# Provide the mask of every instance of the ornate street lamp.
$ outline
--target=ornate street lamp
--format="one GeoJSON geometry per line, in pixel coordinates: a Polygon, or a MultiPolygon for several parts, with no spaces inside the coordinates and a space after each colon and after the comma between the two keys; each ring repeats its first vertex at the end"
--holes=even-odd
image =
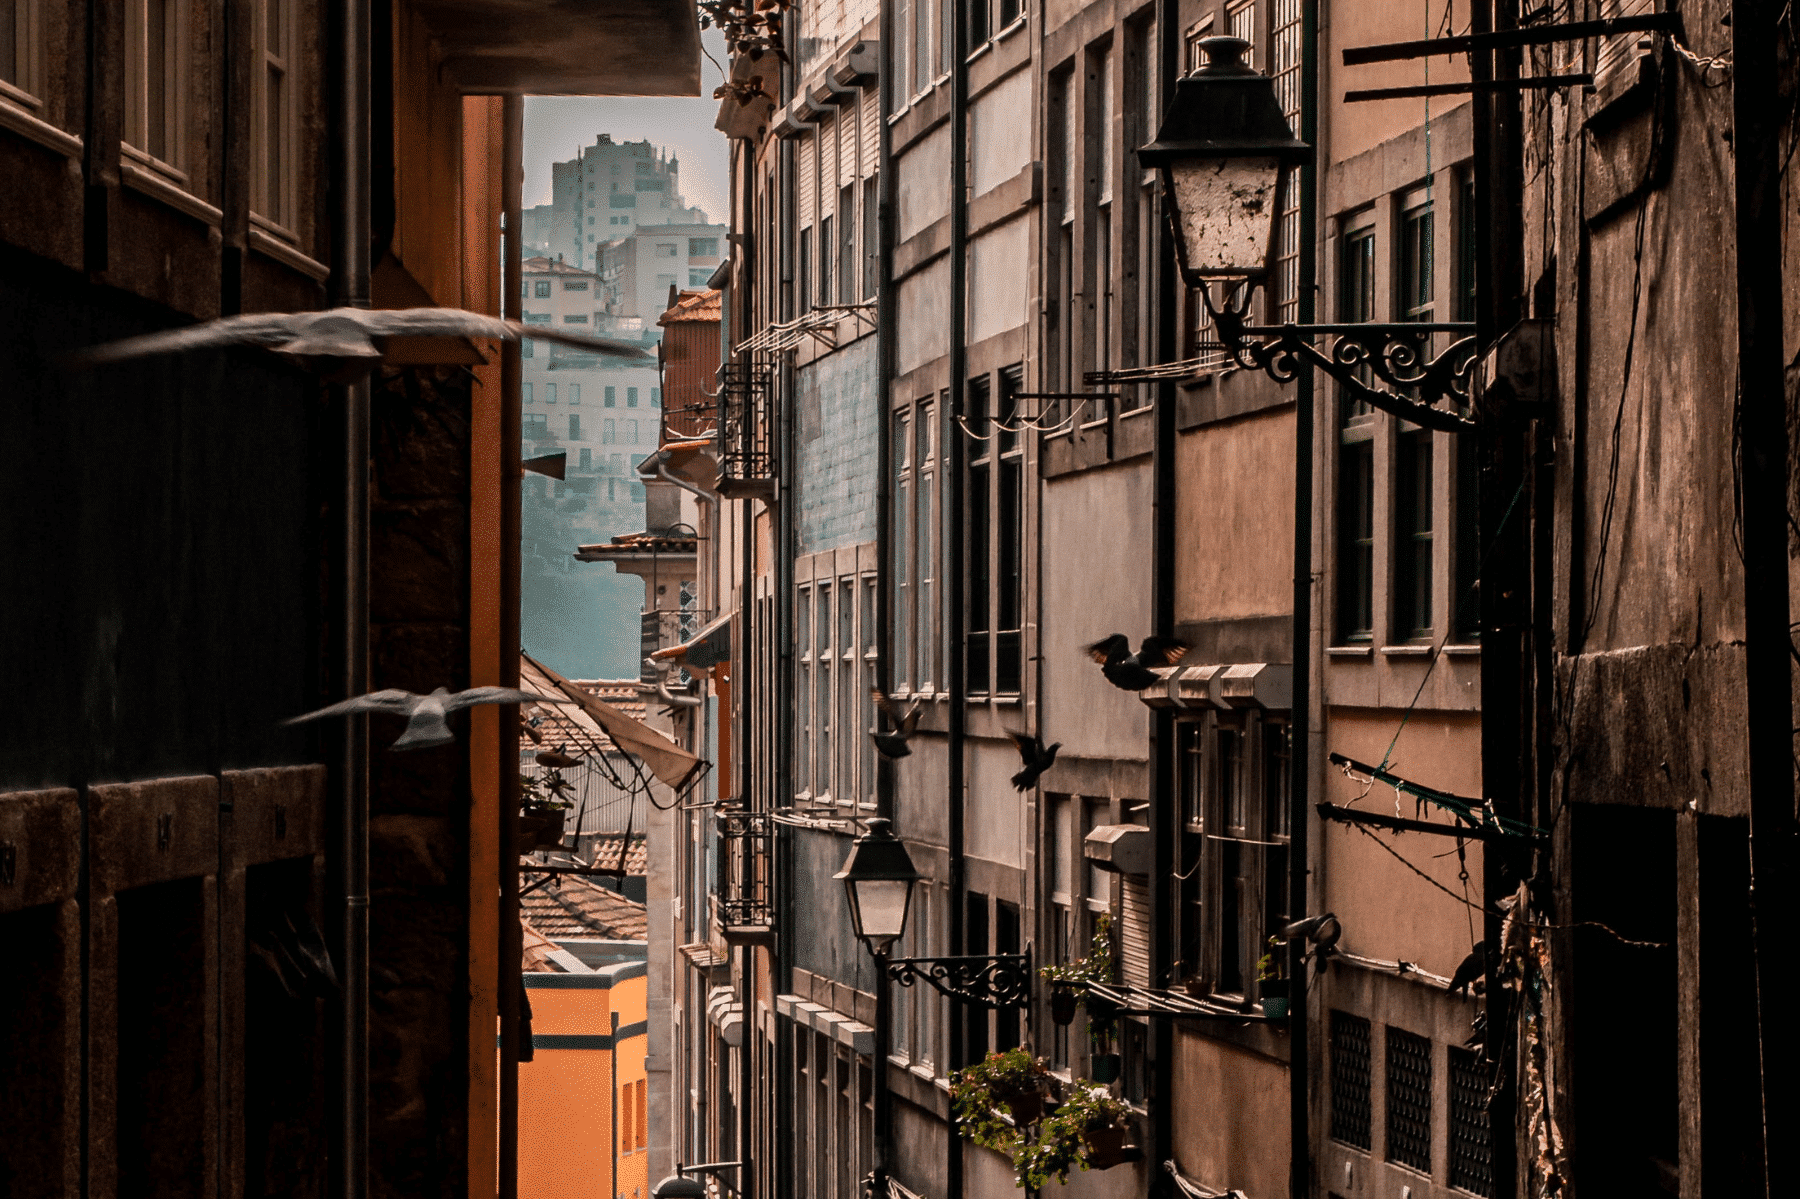
{"type": "Polygon", "coordinates": [[[904,934],[913,886],[920,878],[902,841],[891,832],[891,821],[877,816],[867,821],[867,832],[856,839],[841,871],[833,877],[844,882],[855,935],[877,959],[885,959],[890,947],[904,934]]]}
{"type": "MultiPolygon", "coordinates": [[[[1256,326],[1249,321],[1252,292],[1269,273],[1285,180],[1306,160],[1311,148],[1293,135],[1274,92],[1273,80],[1242,62],[1248,43],[1235,37],[1210,37],[1199,42],[1208,63],[1181,80],[1155,140],[1138,151],[1140,163],[1159,170],[1181,275],[1206,306],[1223,348],[1238,367],[1263,371],[1278,382],[1292,382],[1307,362],[1334,378],[1349,396],[1425,427],[1452,432],[1471,431],[1470,387],[1476,344],[1473,323],[1365,323],[1256,326]],[[1455,341],[1434,358],[1429,354],[1432,334],[1456,334],[1455,341]],[[1213,285],[1220,285],[1224,301],[1215,300],[1213,285]]],[[[1197,359],[1121,370],[1086,372],[1085,384],[1107,386],[1187,376],[1212,364],[1197,359]]]]}

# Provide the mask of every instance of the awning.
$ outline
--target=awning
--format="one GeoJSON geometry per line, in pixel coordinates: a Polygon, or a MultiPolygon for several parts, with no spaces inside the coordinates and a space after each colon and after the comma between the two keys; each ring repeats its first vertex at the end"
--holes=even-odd
{"type": "Polygon", "coordinates": [[[550,668],[522,654],[522,658],[551,681],[554,686],[575,701],[582,711],[600,725],[620,750],[639,757],[660,781],[677,790],[684,786],[704,765],[699,758],[649,726],[579,688],[550,668]]]}
{"type": "Polygon", "coordinates": [[[686,642],[654,651],[650,656],[655,660],[672,662],[681,666],[697,669],[705,669],[729,660],[731,652],[730,626],[736,611],[718,618],[686,642]]]}

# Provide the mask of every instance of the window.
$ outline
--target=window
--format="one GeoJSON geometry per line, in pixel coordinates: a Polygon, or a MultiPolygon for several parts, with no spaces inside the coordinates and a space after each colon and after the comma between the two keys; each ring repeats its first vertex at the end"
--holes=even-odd
{"type": "Polygon", "coordinates": [[[628,419],[621,422],[622,426],[622,441],[626,444],[637,445],[639,433],[639,422],[634,419],[628,419]]]}
{"type": "Polygon", "coordinates": [[[700,257],[717,257],[719,253],[718,238],[705,237],[707,238],[688,238],[688,254],[689,258],[700,257]]]}
{"type": "Polygon", "coordinates": [[[634,386],[626,388],[626,405],[629,409],[638,407],[639,395],[639,389],[634,386]]]}
{"type": "Polygon", "coordinates": [[[35,90],[37,44],[35,30],[36,13],[34,0],[0,0],[0,80],[28,94],[35,90]]]}
{"type": "Polygon", "coordinates": [[[522,430],[526,437],[544,438],[548,436],[547,415],[542,413],[525,413],[522,420],[522,430]]]}
{"type": "Polygon", "coordinates": [[[1449,1093],[1448,1164],[1450,1186],[1483,1197],[1493,1196],[1493,1147],[1486,1103],[1493,1074],[1477,1052],[1451,1045],[1448,1049],[1449,1093]]]}
{"type": "Polygon", "coordinates": [[[1191,74],[1205,64],[1206,56],[1200,45],[1202,40],[1214,34],[1214,20],[1210,16],[1190,27],[1184,35],[1183,73],[1191,74]]]}
{"type": "Polygon", "coordinates": [[[603,401],[605,407],[611,408],[616,406],[616,387],[612,385],[608,385],[604,387],[604,394],[603,401]]]}
{"type": "Polygon", "coordinates": [[[590,286],[589,282],[585,281],[571,281],[565,280],[562,284],[562,290],[570,292],[585,292],[589,290],[590,286]]]}
{"type": "Polygon", "coordinates": [[[709,281],[713,272],[706,269],[690,269],[688,276],[688,283],[690,287],[704,287],[709,281]]]}
{"type": "MultiPolygon", "coordinates": [[[[1116,155],[1113,132],[1115,121],[1115,73],[1112,53],[1108,47],[1090,55],[1088,80],[1091,93],[1089,105],[1090,143],[1099,147],[1098,165],[1090,167],[1097,196],[1093,213],[1089,287],[1092,292],[1089,359],[1093,370],[1107,370],[1117,365],[1115,346],[1117,335],[1113,209],[1113,192],[1116,155]]],[[[1091,421],[1109,416],[1111,400],[1097,400],[1087,416],[1091,421]]]]}
{"type": "Polygon", "coordinates": [[[535,298],[546,298],[550,296],[552,291],[552,284],[550,280],[536,280],[534,283],[534,289],[533,294],[535,298]]]}
{"type": "Polygon", "coordinates": [[[582,439],[580,414],[569,414],[568,419],[568,436],[571,441],[577,441],[582,439]]]}
{"type": "Polygon", "coordinates": [[[814,770],[811,792],[815,800],[829,797],[832,789],[831,754],[835,708],[833,702],[834,655],[832,651],[833,618],[832,605],[834,590],[830,581],[815,584],[813,592],[815,602],[812,623],[814,634],[813,659],[815,679],[815,691],[813,708],[814,770]]]}
{"type": "Polygon", "coordinates": [[[1330,1138],[1367,1151],[1371,1148],[1371,1087],[1372,1071],[1371,1028],[1369,1020],[1333,1009],[1329,1019],[1330,1138]]]}
{"type": "Polygon", "coordinates": [[[814,231],[810,225],[801,230],[798,245],[798,256],[795,285],[801,314],[810,311],[812,307],[812,256],[814,237],[814,231]]]}
{"type": "MultiPolygon", "coordinates": [[[[1292,171],[1284,183],[1278,208],[1273,286],[1274,315],[1277,322],[1294,322],[1299,320],[1300,172],[1292,171]]],[[[1301,0],[1274,0],[1271,17],[1270,68],[1278,101],[1296,137],[1300,134],[1301,0]]]]}
{"type": "Polygon", "coordinates": [[[296,222],[298,179],[294,166],[297,156],[298,121],[297,90],[293,82],[293,53],[297,40],[295,29],[296,4],[262,0],[256,16],[253,56],[260,74],[254,98],[253,121],[259,144],[252,160],[252,211],[279,230],[291,228],[296,222]]]}
{"type": "Polygon", "coordinates": [[[1178,935],[1179,952],[1185,974],[1222,995],[1253,998],[1254,964],[1287,921],[1288,852],[1291,733],[1284,713],[1222,711],[1177,725],[1177,795],[1182,824],[1178,866],[1181,894],[1178,935]]]}
{"type": "Polygon", "coordinates": [[[545,383],[543,387],[543,398],[545,403],[552,404],[557,402],[557,384],[553,383],[545,383]]]}
{"type": "Polygon", "coordinates": [[[126,9],[125,142],[178,177],[184,166],[182,148],[186,49],[188,9],[183,0],[130,0],[126,9]]]}
{"type": "Polygon", "coordinates": [[[1260,40],[1257,36],[1258,26],[1256,19],[1255,0],[1244,0],[1244,2],[1227,10],[1226,19],[1229,36],[1240,38],[1250,43],[1250,49],[1245,56],[1246,63],[1254,66],[1256,59],[1256,49],[1260,40]]]}
{"type": "Polygon", "coordinates": [[[831,305],[834,301],[832,273],[835,249],[834,230],[834,217],[827,215],[822,217],[818,225],[818,301],[820,305],[831,305]]]}
{"type": "Polygon", "coordinates": [[[1476,292],[1478,245],[1475,181],[1473,171],[1462,172],[1457,182],[1457,200],[1454,211],[1456,224],[1455,245],[1456,255],[1453,297],[1454,319],[1461,322],[1472,322],[1477,319],[1476,292]]]}
{"type": "Polygon", "coordinates": [[[572,383],[568,385],[568,403],[573,406],[581,404],[581,384],[577,383],[572,383]]]}
{"type": "Polygon", "coordinates": [[[910,543],[912,520],[912,495],[915,485],[911,409],[908,405],[894,412],[891,438],[896,474],[892,515],[893,523],[893,556],[892,639],[894,659],[891,675],[892,684],[898,692],[910,689],[912,654],[913,601],[916,589],[913,582],[910,543]]]}
{"type": "Polygon", "coordinates": [[[923,93],[930,85],[936,60],[933,51],[935,18],[940,17],[939,7],[946,0],[911,0],[914,19],[913,39],[914,43],[912,92],[916,94],[923,93]]]}
{"type": "Polygon", "coordinates": [[[521,358],[531,358],[535,357],[535,340],[530,338],[521,338],[521,358]]]}
{"type": "Polygon", "coordinates": [[[1402,320],[1424,322],[1433,321],[1433,212],[1429,200],[1407,210],[1401,217],[1399,314],[1402,320]]]}
{"type": "Polygon", "coordinates": [[[656,243],[654,253],[656,257],[676,257],[678,246],[674,243],[656,243]]]}
{"type": "Polygon", "coordinates": [[[840,188],[838,196],[837,291],[835,302],[842,304],[854,303],[856,298],[856,225],[855,216],[856,185],[852,183],[840,188]]]}
{"type": "Polygon", "coordinates": [[[1400,433],[1395,442],[1396,462],[1393,507],[1394,517],[1393,548],[1394,582],[1393,605],[1393,635],[1399,641],[1431,640],[1433,625],[1432,585],[1433,537],[1433,433],[1428,430],[1415,429],[1400,433]]]}
{"type": "Polygon", "coordinates": [[[532,382],[526,381],[521,384],[521,393],[522,401],[526,403],[533,403],[533,396],[534,388],[532,382]]]}
{"type": "Polygon", "coordinates": [[[661,403],[661,395],[660,388],[656,387],[649,388],[649,406],[653,408],[659,407],[661,403]]]}
{"type": "Polygon", "coordinates": [[[988,694],[992,678],[992,636],[990,616],[992,609],[991,518],[994,426],[989,422],[990,384],[986,375],[969,380],[965,392],[965,422],[970,439],[964,482],[966,511],[965,622],[966,626],[965,677],[968,693],[977,696],[988,694]]]}
{"type": "Polygon", "coordinates": [[[920,403],[914,429],[915,512],[913,577],[917,585],[914,640],[916,656],[913,674],[915,689],[930,691],[941,676],[938,668],[941,621],[941,598],[939,590],[939,436],[936,405],[928,399],[920,403]]]}
{"type": "Polygon", "coordinates": [[[863,181],[862,216],[863,260],[864,264],[862,296],[866,300],[876,298],[879,282],[879,200],[878,177],[872,176],[863,181]]]}
{"type": "Polygon", "coordinates": [[[1386,1116],[1388,1160],[1429,1173],[1431,1169],[1431,1135],[1432,1044],[1427,1038],[1389,1026],[1386,1030],[1386,1116]]]}
{"type": "Polygon", "coordinates": [[[579,453],[579,469],[587,470],[592,468],[592,449],[583,447],[579,453]]]}
{"type": "MultiPolygon", "coordinates": [[[[1374,519],[1374,441],[1377,415],[1364,403],[1341,396],[1337,497],[1336,564],[1336,635],[1341,644],[1373,641],[1374,519]]],[[[1357,228],[1345,233],[1341,243],[1339,317],[1346,322],[1370,321],[1375,318],[1375,240],[1373,228],[1357,228]]]]}
{"type": "Polygon", "coordinates": [[[601,439],[601,445],[615,444],[617,441],[615,420],[608,418],[602,420],[601,439]]]}
{"type": "Polygon", "coordinates": [[[576,314],[565,314],[563,317],[563,323],[568,324],[588,324],[590,319],[588,314],[582,313],[576,314]]]}

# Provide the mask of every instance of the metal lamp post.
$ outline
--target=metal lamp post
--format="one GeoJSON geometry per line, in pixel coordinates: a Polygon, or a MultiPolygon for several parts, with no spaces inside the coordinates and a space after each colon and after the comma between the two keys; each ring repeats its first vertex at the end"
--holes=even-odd
{"type": "Polygon", "coordinates": [[[873,1162],[867,1188],[872,1199],[886,1199],[891,1132],[892,1104],[886,1072],[891,1033],[891,1004],[888,985],[888,956],[892,946],[904,933],[912,890],[919,877],[903,842],[892,833],[890,820],[877,816],[867,821],[867,832],[856,839],[841,871],[834,876],[844,883],[855,936],[870,950],[876,965],[876,1007],[872,1069],[873,1111],[873,1162]]]}

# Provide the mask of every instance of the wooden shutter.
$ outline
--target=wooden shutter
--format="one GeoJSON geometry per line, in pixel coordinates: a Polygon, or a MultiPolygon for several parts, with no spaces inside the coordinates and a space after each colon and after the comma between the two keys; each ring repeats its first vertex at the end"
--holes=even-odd
{"type": "Polygon", "coordinates": [[[818,149],[816,136],[806,136],[800,139],[797,191],[799,218],[798,223],[801,228],[808,228],[814,223],[817,173],[817,155],[818,149]]]}
{"type": "Polygon", "coordinates": [[[839,129],[840,133],[839,167],[836,186],[841,189],[859,177],[858,163],[859,159],[860,115],[858,104],[854,101],[840,109],[839,129]]]}
{"type": "Polygon", "coordinates": [[[873,89],[865,89],[859,108],[861,135],[861,173],[864,178],[873,176],[878,171],[879,153],[879,132],[881,118],[879,92],[873,89]]]}
{"type": "Polygon", "coordinates": [[[1120,952],[1121,981],[1129,985],[1148,988],[1151,984],[1150,951],[1151,908],[1147,878],[1121,875],[1120,952]]]}

